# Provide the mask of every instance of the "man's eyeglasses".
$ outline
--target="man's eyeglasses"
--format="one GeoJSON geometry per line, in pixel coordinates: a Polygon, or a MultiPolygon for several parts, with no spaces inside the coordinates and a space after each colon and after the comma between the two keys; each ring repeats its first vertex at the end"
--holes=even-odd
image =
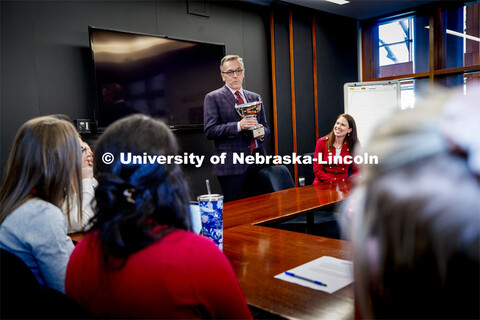
{"type": "Polygon", "coordinates": [[[230,78],[231,77],[234,75],[235,72],[235,75],[240,76],[244,70],[245,69],[239,69],[235,70],[230,70],[226,72],[222,72],[223,74],[227,74],[230,78]]]}

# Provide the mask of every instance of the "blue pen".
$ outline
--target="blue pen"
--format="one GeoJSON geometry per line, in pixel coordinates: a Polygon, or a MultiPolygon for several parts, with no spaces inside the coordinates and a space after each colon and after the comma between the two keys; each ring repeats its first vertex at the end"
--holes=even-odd
{"type": "Polygon", "coordinates": [[[318,281],[306,278],[295,274],[291,272],[285,271],[285,274],[289,276],[290,276],[303,280],[314,283],[315,284],[322,286],[327,286],[326,284],[318,281]]]}

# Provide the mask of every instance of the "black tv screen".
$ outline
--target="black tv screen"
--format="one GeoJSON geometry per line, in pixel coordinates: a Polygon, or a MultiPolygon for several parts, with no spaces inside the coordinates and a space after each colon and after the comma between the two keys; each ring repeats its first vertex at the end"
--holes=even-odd
{"type": "Polygon", "coordinates": [[[182,128],[201,127],[203,123],[203,101],[206,94],[222,85],[219,66],[221,60],[225,53],[225,45],[173,39],[165,36],[149,35],[89,27],[90,44],[93,58],[95,81],[95,92],[96,98],[95,119],[100,130],[116,120],[129,114],[140,113],[163,119],[171,128],[182,128]]]}

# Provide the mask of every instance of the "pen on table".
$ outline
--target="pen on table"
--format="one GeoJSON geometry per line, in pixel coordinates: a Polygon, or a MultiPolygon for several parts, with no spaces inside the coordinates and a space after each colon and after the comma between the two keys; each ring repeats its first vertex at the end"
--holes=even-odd
{"type": "Polygon", "coordinates": [[[285,274],[289,276],[290,276],[303,280],[314,283],[315,284],[322,286],[327,286],[326,284],[319,281],[314,280],[303,277],[295,274],[291,272],[285,271],[285,274]]]}

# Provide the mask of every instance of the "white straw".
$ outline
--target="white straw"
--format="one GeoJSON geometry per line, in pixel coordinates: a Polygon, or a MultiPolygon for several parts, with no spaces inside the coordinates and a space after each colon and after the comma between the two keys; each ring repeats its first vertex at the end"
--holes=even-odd
{"type": "Polygon", "coordinates": [[[208,178],[206,181],[206,185],[208,194],[211,194],[210,184],[208,178]]]}

